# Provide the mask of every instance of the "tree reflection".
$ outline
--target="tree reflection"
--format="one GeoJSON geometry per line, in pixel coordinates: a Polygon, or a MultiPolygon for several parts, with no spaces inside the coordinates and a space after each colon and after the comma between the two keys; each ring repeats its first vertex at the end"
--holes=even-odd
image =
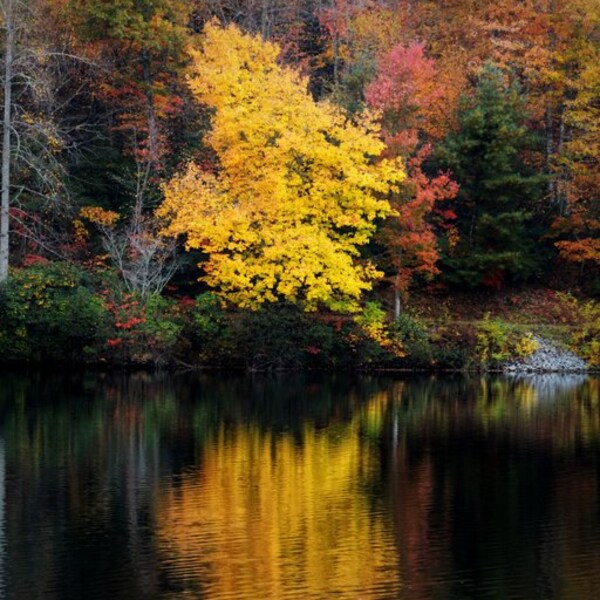
{"type": "Polygon", "coordinates": [[[0,377],[0,438],[3,442],[4,472],[0,472],[0,489],[4,491],[0,576],[6,597],[89,598],[126,598],[201,596],[208,598],[391,598],[415,600],[473,597],[550,597],[563,600],[587,600],[600,584],[600,513],[600,388],[598,378],[553,381],[537,377],[498,378],[458,376],[394,379],[290,376],[258,379],[143,374],[131,375],[5,375],[0,377]]]}
{"type": "Polygon", "coordinates": [[[365,426],[371,427],[385,411],[388,395],[378,394],[348,421],[334,421],[322,429],[310,422],[305,423],[298,440],[291,433],[271,434],[252,424],[223,427],[206,444],[201,464],[166,492],[160,500],[157,512],[158,532],[163,550],[172,564],[185,565],[189,574],[203,584],[208,597],[282,598],[293,592],[312,598],[355,598],[370,593],[394,595],[400,583],[397,566],[398,554],[392,531],[380,499],[373,499],[368,493],[379,473],[377,445],[360,434],[365,426]]]}

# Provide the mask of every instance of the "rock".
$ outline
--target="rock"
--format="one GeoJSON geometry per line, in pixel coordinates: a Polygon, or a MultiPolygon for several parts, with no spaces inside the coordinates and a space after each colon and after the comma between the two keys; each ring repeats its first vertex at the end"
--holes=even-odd
{"type": "Polygon", "coordinates": [[[505,372],[513,373],[518,372],[565,372],[574,373],[587,371],[588,367],[585,361],[572,352],[562,348],[543,338],[535,337],[535,341],[538,343],[539,347],[534,353],[527,357],[507,362],[502,367],[505,372]]]}

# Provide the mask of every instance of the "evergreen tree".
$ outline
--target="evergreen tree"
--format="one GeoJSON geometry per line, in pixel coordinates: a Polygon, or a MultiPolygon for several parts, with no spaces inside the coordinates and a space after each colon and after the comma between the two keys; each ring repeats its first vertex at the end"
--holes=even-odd
{"type": "Polygon", "coordinates": [[[517,84],[505,84],[505,76],[496,66],[488,64],[481,70],[473,97],[464,97],[459,111],[459,129],[449,136],[437,154],[443,166],[450,169],[460,188],[457,202],[459,242],[447,252],[442,265],[448,283],[471,286],[488,285],[499,287],[505,281],[517,282],[530,278],[538,269],[540,262],[539,246],[536,241],[541,233],[533,217],[544,190],[544,177],[534,173],[533,168],[524,161],[524,154],[533,155],[536,143],[535,135],[525,126],[526,116],[522,92],[517,84]]]}

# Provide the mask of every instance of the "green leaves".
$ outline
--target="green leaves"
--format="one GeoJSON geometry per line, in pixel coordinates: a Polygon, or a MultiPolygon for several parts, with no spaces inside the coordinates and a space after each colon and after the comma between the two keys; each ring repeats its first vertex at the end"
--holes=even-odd
{"type": "Polygon", "coordinates": [[[544,177],[533,172],[524,159],[524,153],[535,148],[536,140],[525,126],[526,113],[519,86],[506,82],[506,76],[494,65],[488,64],[481,72],[473,97],[464,97],[459,115],[460,129],[449,137],[437,154],[439,161],[451,170],[460,187],[458,202],[458,224],[461,240],[452,253],[445,258],[446,275],[449,281],[474,286],[493,282],[494,286],[502,285],[506,280],[522,280],[532,276],[538,266],[537,247],[532,218],[539,205],[543,192],[544,177]]]}

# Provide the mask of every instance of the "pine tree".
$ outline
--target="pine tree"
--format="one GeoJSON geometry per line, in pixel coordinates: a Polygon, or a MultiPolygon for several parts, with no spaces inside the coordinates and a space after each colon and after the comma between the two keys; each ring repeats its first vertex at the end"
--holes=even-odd
{"type": "Polygon", "coordinates": [[[460,185],[457,207],[460,241],[444,258],[443,265],[447,282],[473,287],[483,285],[499,286],[506,281],[518,282],[530,278],[539,267],[538,225],[534,225],[534,212],[539,205],[544,189],[544,177],[534,173],[534,169],[523,160],[526,154],[530,157],[535,155],[536,138],[525,125],[526,115],[522,93],[517,84],[506,84],[504,75],[495,65],[487,64],[480,73],[474,94],[471,98],[464,97],[459,111],[459,129],[448,138],[437,154],[442,166],[450,169],[454,178],[460,185]]]}

